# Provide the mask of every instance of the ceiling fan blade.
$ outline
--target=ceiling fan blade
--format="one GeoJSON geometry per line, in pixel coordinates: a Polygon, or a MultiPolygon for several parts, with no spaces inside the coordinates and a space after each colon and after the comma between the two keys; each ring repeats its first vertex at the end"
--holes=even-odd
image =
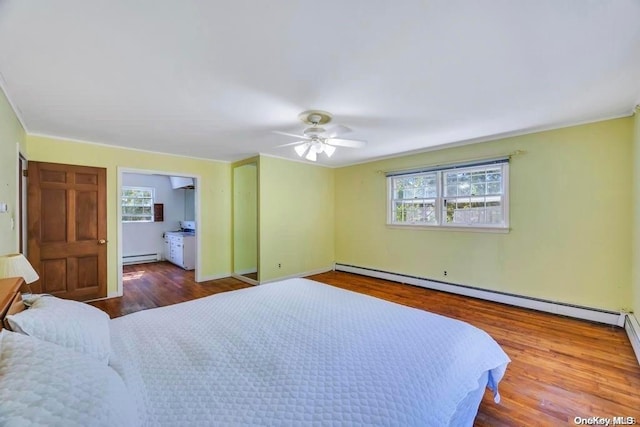
{"type": "Polygon", "coordinates": [[[286,132],[278,131],[271,131],[274,133],[281,135],[294,137],[298,138],[302,138],[306,140],[311,139],[307,137],[308,136],[294,134],[286,132]]]}
{"type": "Polygon", "coordinates": [[[327,129],[328,138],[333,138],[346,133],[353,132],[351,131],[353,130],[346,126],[342,125],[334,125],[327,129]]]}
{"type": "Polygon", "coordinates": [[[360,148],[366,146],[366,141],[362,140],[343,139],[339,138],[331,138],[324,141],[330,145],[337,146],[355,148],[360,148]]]}
{"type": "Polygon", "coordinates": [[[307,140],[303,140],[301,141],[297,141],[280,145],[276,146],[277,148],[280,147],[284,147],[301,144],[306,143],[307,143],[307,140]]]}

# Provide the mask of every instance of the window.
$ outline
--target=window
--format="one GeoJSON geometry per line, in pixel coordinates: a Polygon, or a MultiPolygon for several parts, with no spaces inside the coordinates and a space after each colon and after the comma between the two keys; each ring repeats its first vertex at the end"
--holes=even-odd
{"type": "Polygon", "coordinates": [[[392,225],[487,228],[500,229],[508,229],[508,158],[478,163],[429,168],[405,172],[392,172],[387,174],[389,201],[388,223],[392,225]]]}
{"type": "Polygon", "coordinates": [[[128,187],[124,186],[122,189],[121,201],[122,213],[122,222],[153,222],[154,220],[153,208],[154,204],[154,188],[142,187],[128,187]]]}

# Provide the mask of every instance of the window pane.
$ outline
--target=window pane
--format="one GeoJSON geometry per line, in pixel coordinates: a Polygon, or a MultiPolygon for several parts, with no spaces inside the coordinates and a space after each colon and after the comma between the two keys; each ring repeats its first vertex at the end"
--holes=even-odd
{"type": "Polygon", "coordinates": [[[503,215],[502,204],[499,198],[472,197],[470,198],[462,198],[450,199],[446,201],[444,212],[444,216],[446,223],[460,225],[499,225],[503,223],[503,215]]]}
{"type": "Polygon", "coordinates": [[[487,181],[501,181],[501,170],[497,169],[499,170],[494,170],[488,171],[487,176],[487,181]]]}
{"type": "Polygon", "coordinates": [[[474,183],[485,182],[486,180],[486,172],[484,171],[477,171],[471,173],[471,181],[474,183]]]}
{"type": "Polygon", "coordinates": [[[399,199],[433,198],[437,196],[437,177],[436,173],[430,173],[428,174],[419,174],[393,178],[393,199],[399,199]]]}
{"type": "Polygon", "coordinates": [[[497,182],[492,182],[487,184],[487,194],[500,194],[502,191],[501,187],[501,183],[497,182]]]}
{"type": "Polygon", "coordinates": [[[435,209],[435,200],[414,200],[412,201],[395,201],[392,222],[396,223],[417,224],[430,224],[436,222],[435,209]]]}
{"type": "Polygon", "coordinates": [[[459,172],[454,171],[450,172],[444,172],[446,185],[445,192],[445,197],[452,197],[471,194],[471,183],[472,177],[471,173],[467,172],[459,172]]]}
{"type": "Polygon", "coordinates": [[[153,221],[153,199],[154,189],[152,188],[136,187],[122,187],[121,201],[122,219],[125,222],[148,222],[153,221]]]}
{"type": "Polygon", "coordinates": [[[482,184],[474,183],[475,184],[471,184],[471,195],[485,195],[486,193],[486,186],[483,182],[482,184]]]}

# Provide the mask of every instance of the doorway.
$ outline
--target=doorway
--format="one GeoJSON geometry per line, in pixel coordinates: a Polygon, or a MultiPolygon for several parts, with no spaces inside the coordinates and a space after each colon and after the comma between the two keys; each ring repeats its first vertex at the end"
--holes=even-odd
{"type": "MultiPolygon", "coordinates": [[[[117,191],[120,202],[117,209],[118,237],[118,280],[116,296],[123,296],[123,284],[129,279],[130,275],[123,272],[124,266],[142,263],[163,261],[167,258],[164,233],[180,229],[180,223],[185,220],[194,221],[196,225],[200,223],[200,213],[199,176],[175,172],[122,168],[118,168],[117,191]],[[124,202],[123,189],[146,189],[152,194],[154,209],[153,218],[138,222],[132,221],[124,202]],[[175,180],[171,178],[181,178],[181,180],[175,180]]],[[[200,281],[200,263],[201,243],[199,227],[196,226],[195,234],[191,241],[195,240],[195,271],[192,271],[195,281],[200,281]]]]}
{"type": "Polygon", "coordinates": [[[251,284],[258,284],[260,279],[259,272],[259,253],[258,182],[259,159],[254,158],[239,162],[233,165],[233,174],[232,178],[233,194],[233,277],[237,278],[251,284]]]}

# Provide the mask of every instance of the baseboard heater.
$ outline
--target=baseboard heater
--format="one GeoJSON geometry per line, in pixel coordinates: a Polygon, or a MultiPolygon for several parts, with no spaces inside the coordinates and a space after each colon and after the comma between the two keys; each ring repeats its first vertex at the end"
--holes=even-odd
{"type": "Polygon", "coordinates": [[[623,327],[627,313],[622,313],[546,300],[537,298],[524,296],[446,282],[419,277],[356,266],[336,263],[335,270],[353,273],[436,290],[477,298],[500,303],[566,316],[623,327]]]}
{"type": "Polygon", "coordinates": [[[122,260],[124,265],[136,264],[154,262],[161,260],[160,254],[155,253],[151,254],[145,254],[131,255],[123,256],[122,260]]]}
{"type": "Polygon", "coordinates": [[[624,327],[626,331],[637,359],[640,364],[640,324],[637,319],[633,313],[627,315],[624,327]]]}

